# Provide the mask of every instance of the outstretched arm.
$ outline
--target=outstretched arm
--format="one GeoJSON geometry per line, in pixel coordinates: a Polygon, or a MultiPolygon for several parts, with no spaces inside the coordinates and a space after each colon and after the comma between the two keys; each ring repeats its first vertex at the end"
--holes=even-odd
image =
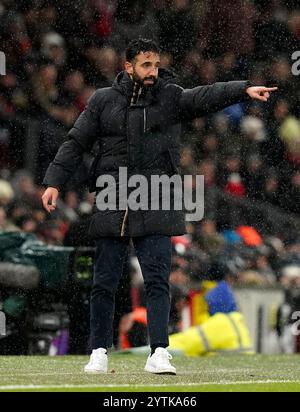
{"type": "Polygon", "coordinates": [[[229,82],[218,82],[211,85],[199,86],[192,89],[184,89],[182,92],[179,105],[180,116],[184,119],[190,119],[218,111],[233,104],[245,101],[251,98],[266,101],[270,95],[268,93],[278,88],[267,88],[263,86],[250,86],[250,81],[231,81],[229,82]]]}

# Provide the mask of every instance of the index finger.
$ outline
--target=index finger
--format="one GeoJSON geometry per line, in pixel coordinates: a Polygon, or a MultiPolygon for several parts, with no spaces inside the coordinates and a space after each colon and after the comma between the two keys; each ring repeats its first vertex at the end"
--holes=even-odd
{"type": "Polygon", "coordinates": [[[278,87],[272,87],[268,88],[266,87],[265,86],[264,91],[273,91],[278,90],[278,87]]]}

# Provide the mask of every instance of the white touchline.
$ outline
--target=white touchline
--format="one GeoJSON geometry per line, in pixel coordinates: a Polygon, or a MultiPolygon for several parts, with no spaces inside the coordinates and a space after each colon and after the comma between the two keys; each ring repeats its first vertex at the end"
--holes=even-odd
{"type": "Polygon", "coordinates": [[[234,385],[257,384],[264,384],[287,383],[293,383],[300,384],[299,380],[260,380],[256,381],[252,380],[250,381],[238,381],[232,382],[228,381],[220,382],[210,382],[188,383],[173,383],[149,384],[145,383],[145,384],[92,384],[73,385],[71,384],[55,385],[8,385],[0,386],[0,390],[27,389],[35,389],[58,388],[99,388],[130,387],[134,388],[143,387],[150,387],[185,386],[191,386],[224,385],[234,385]]]}

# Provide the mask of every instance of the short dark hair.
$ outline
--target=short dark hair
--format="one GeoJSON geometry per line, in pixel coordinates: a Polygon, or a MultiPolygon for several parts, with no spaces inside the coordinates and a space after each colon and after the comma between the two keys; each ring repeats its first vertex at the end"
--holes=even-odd
{"type": "Polygon", "coordinates": [[[130,42],[126,50],[126,61],[131,62],[139,53],[144,52],[153,52],[159,54],[160,50],[156,42],[151,39],[150,39],[138,38],[140,39],[133,40],[130,42]]]}

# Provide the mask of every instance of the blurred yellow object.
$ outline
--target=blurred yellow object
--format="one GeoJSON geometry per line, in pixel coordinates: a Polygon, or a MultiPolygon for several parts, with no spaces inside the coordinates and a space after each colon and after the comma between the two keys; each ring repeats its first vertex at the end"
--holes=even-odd
{"type": "Polygon", "coordinates": [[[254,353],[248,329],[244,321],[243,315],[239,312],[232,312],[228,314],[218,313],[210,317],[200,325],[191,327],[185,331],[180,333],[174,334],[169,337],[169,349],[182,352],[188,356],[197,356],[207,354],[214,352],[236,352],[250,354],[254,353]]]}
{"type": "Polygon", "coordinates": [[[289,152],[293,154],[300,154],[300,121],[294,116],[288,116],[283,122],[279,129],[278,133],[283,142],[285,143],[289,152]]]}
{"type": "Polygon", "coordinates": [[[204,297],[207,292],[215,288],[218,282],[212,281],[201,281],[201,291],[192,291],[189,296],[190,308],[191,322],[192,326],[201,324],[207,320],[210,316],[209,313],[209,309],[204,297]]]}

